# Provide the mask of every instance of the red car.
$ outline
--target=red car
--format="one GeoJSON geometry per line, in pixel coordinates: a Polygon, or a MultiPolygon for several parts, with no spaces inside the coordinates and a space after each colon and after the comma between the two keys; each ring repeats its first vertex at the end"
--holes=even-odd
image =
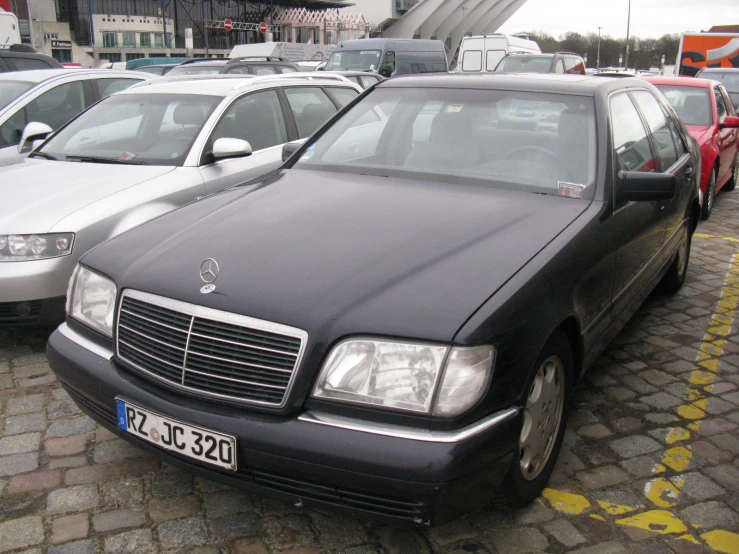
{"type": "Polygon", "coordinates": [[[729,96],[723,85],[717,81],[703,79],[680,77],[643,77],[643,79],[655,85],[664,95],[685,124],[691,135],[700,145],[702,165],[700,185],[703,196],[702,219],[707,219],[712,211],[715,195],[719,190],[733,190],[739,179],[739,121],[729,96]]]}

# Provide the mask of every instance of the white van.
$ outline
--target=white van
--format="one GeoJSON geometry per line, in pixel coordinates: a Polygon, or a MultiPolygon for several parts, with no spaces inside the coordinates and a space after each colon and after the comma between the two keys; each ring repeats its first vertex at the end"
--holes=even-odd
{"type": "Polygon", "coordinates": [[[541,51],[537,43],[532,40],[515,36],[495,33],[481,36],[463,37],[460,47],[456,72],[467,73],[492,73],[502,58],[509,53],[540,53],[541,51]]]}
{"type": "Polygon", "coordinates": [[[14,44],[20,44],[21,42],[20,32],[18,20],[14,13],[7,12],[0,8],[0,47],[7,47],[14,44]]]}

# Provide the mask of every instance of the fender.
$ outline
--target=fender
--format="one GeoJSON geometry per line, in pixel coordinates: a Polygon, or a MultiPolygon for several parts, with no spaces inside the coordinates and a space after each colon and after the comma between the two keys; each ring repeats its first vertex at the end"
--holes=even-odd
{"type": "Polygon", "coordinates": [[[134,208],[121,219],[111,231],[107,239],[110,239],[131,229],[160,216],[170,212],[180,207],[180,206],[169,203],[155,202],[139,206],[134,208]]]}

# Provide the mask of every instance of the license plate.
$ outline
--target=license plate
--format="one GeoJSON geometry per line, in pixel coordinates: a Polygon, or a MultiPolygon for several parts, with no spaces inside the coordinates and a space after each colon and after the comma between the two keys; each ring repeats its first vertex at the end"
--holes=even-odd
{"type": "Polygon", "coordinates": [[[121,399],[116,399],[117,417],[117,423],[119,428],[141,439],[154,444],[160,447],[200,461],[234,471],[236,470],[236,442],[234,437],[198,427],[164,416],[132,404],[121,399]]]}

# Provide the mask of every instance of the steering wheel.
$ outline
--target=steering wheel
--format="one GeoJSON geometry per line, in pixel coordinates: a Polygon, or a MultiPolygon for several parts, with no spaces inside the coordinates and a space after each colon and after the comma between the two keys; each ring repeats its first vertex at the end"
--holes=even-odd
{"type": "Polygon", "coordinates": [[[562,173],[566,175],[567,180],[571,181],[571,175],[568,168],[563,163],[559,156],[547,149],[536,145],[527,145],[515,148],[507,153],[504,157],[505,160],[522,159],[525,157],[518,157],[517,154],[524,152],[533,152],[536,154],[542,154],[554,162],[558,169],[562,169],[562,173]]]}

